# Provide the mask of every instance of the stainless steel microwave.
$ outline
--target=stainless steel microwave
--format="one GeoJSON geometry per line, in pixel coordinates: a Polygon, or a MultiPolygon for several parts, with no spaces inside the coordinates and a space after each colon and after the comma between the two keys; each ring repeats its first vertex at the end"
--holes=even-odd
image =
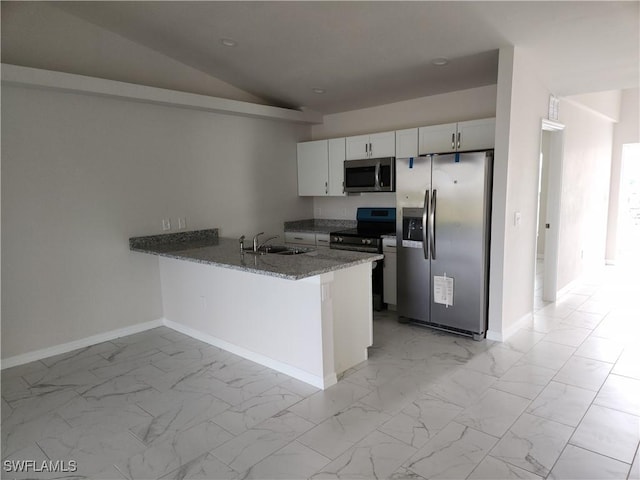
{"type": "Polygon", "coordinates": [[[358,160],[348,160],[344,161],[344,189],[347,193],[370,192],[395,192],[395,157],[385,157],[383,158],[374,158],[358,160]]]}

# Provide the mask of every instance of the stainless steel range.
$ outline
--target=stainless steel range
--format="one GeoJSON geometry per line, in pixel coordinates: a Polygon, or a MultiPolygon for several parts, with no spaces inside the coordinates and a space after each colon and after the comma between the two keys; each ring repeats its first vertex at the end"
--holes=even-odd
{"type": "MultiPolygon", "coordinates": [[[[382,235],[395,234],[396,208],[357,208],[357,227],[352,229],[330,232],[330,249],[336,249],[373,253],[382,253],[382,235]]],[[[373,306],[376,311],[384,309],[383,292],[383,262],[376,262],[373,269],[372,276],[373,306]]]]}

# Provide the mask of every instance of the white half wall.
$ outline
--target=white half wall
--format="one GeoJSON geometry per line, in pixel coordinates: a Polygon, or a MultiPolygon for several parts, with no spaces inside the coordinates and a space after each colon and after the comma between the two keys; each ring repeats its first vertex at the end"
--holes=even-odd
{"type": "Polygon", "coordinates": [[[179,217],[186,219],[188,229],[219,227],[223,236],[251,235],[260,231],[282,235],[283,221],[312,216],[312,201],[297,196],[296,142],[309,137],[309,127],[281,122],[225,115],[76,94],[2,85],[2,359],[63,344],[163,317],[157,258],[128,251],[128,237],[161,233],[162,218],[171,218],[172,231],[176,231],[179,217]]]}

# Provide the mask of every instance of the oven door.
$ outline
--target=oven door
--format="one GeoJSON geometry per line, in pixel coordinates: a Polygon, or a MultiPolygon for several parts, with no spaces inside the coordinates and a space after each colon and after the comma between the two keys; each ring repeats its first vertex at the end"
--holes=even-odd
{"type": "Polygon", "coordinates": [[[374,159],[350,160],[344,162],[344,190],[348,193],[371,192],[391,192],[395,191],[395,159],[392,157],[374,159]]]}

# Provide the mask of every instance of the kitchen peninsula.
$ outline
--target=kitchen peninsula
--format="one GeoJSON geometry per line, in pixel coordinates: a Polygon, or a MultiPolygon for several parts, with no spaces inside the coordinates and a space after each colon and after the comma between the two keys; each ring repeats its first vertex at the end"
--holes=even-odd
{"type": "Polygon", "coordinates": [[[261,255],[251,252],[241,253],[238,239],[219,238],[217,229],[130,238],[130,250],[158,256],[164,320],[169,327],[323,389],[336,383],[338,374],[367,359],[367,349],[372,343],[371,263],[382,259],[382,255],[340,250],[319,249],[300,254],[283,255],[272,253],[261,255]]]}

